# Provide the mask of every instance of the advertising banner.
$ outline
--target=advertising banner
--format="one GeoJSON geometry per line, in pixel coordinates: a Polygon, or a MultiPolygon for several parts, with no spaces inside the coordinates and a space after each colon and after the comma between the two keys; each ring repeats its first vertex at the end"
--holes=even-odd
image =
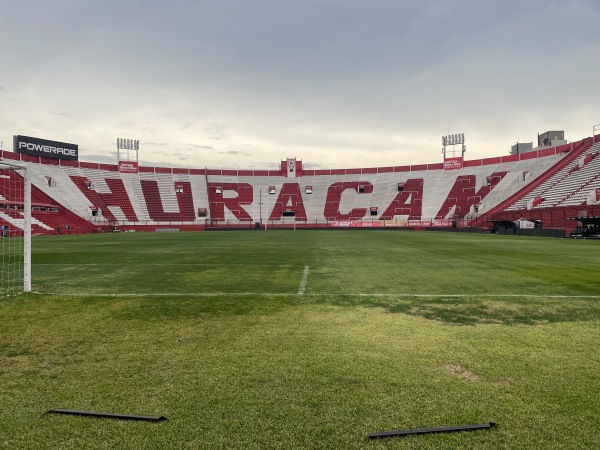
{"type": "Polygon", "coordinates": [[[420,228],[439,227],[453,227],[455,224],[461,227],[466,226],[466,221],[462,220],[444,219],[433,219],[429,220],[398,220],[376,221],[336,221],[331,223],[331,226],[336,227],[349,227],[362,228],[385,227],[416,227],[420,228]]]}
{"type": "Polygon", "coordinates": [[[385,226],[385,222],[375,221],[373,222],[362,222],[360,226],[363,227],[381,227],[385,226]]]}
{"type": "Polygon", "coordinates": [[[449,219],[435,219],[431,220],[408,220],[407,223],[408,226],[421,227],[451,227],[453,220],[449,219]]]}
{"type": "Polygon", "coordinates": [[[463,167],[463,158],[461,157],[452,157],[450,158],[445,158],[443,168],[443,170],[455,170],[462,169],[463,167]]]}
{"type": "Polygon", "coordinates": [[[138,172],[138,164],[137,162],[127,161],[119,161],[118,165],[118,169],[120,173],[126,173],[137,174],[138,172]]]}
{"type": "Polygon", "coordinates": [[[586,198],[586,203],[589,205],[596,205],[600,204],[600,188],[598,188],[588,191],[586,198]]]}
{"type": "Polygon", "coordinates": [[[14,152],[24,154],[41,157],[58,159],[73,160],[78,160],[78,145],[67,143],[19,135],[15,135],[13,138],[13,148],[14,152]]]}
{"type": "Polygon", "coordinates": [[[346,227],[363,228],[382,227],[387,225],[383,222],[375,221],[370,222],[368,221],[335,221],[331,226],[338,227],[346,227]]]}
{"type": "Polygon", "coordinates": [[[388,220],[384,221],[384,226],[387,227],[403,227],[407,226],[407,221],[405,220],[388,220]]]}

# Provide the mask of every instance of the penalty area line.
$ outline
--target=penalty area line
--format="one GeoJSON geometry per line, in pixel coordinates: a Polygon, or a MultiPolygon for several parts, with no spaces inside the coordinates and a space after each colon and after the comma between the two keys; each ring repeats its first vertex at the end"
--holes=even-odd
{"type": "Polygon", "coordinates": [[[306,286],[308,278],[309,270],[309,266],[305,266],[304,269],[302,277],[297,294],[298,295],[304,295],[304,293],[306,286]]]}

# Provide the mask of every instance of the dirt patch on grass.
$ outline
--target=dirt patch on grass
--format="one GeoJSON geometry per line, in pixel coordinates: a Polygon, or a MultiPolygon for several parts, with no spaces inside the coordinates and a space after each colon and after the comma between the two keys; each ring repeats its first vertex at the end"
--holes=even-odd
{"type": "Polygon", "coordinates": [[[510,377],[504,380],[492,383],[493,386],[498,388],[502,388],[507,387],[513,384],[514,383],[514,379],[510,377]]]}
{"type": "Polygon", "coordinates": [[[456,376],[461,379],[464,379],[469,381],[474,382],[479,380],[479,376],[467,370],[461,366],[456,364],[447,364],[443,366],[446,371],[456,376]]]}

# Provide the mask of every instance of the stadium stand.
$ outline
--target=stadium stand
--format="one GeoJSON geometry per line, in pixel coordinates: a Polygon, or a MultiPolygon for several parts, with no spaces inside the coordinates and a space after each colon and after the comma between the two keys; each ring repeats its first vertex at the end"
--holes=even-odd
{"type": "MultiPolygon", "coordinates": [[[[40,189],[32,182],[32,234],[53,234],[66,232],[73,233],[89,233],[96,229],[93,224],[87,221],[53,199],[47,194],[40,189]]],[[[0,193],[0,224],[18,228],[22,230],[24,221],[23,208],[23,202],[11,197],[10,191],[0,193]]],[[[13,178],[20,177],[20,174],[13,172],[7,172],[2,176],[7,176],[13,178]]],[[[41,186],[48,186],[47,180],[43,181],[41,186]]]]}
{"type": "MultiPolygon", "coordinates": [[[[123,230],[153,230],[163,227],[200,231],[206,227],[290,226],[387,227],[450,227],[454,225],[487,228],[492,220],[532,219],[546,228],[562,229],[571,234],[580,225],[573,217],[598,214],[599,206],[589,200],[600,186],[600,145],[587,138],[574,143],[525,153],[465,162],[461,169],[445,170],[442,163],[389,167],[319,170],[309,170],[296,163],[296,172],[286,170],[289,162],[282,161],[281,170],[223,170],[180,168],[140,167],[138,173],[119,173],[117,165],[55,160],[2,151],[2,158],[31,162],[34,191],[34,229],[37,234],[54,234],[57,228],[79,233],[105,231],[118,227],[123,230]]],[[[4,198],[0,222],[21,225],[18,208],[10,204],[10,199],[4,198]]]]}
{"type": "MultiPolygon", "coordinates": [[[[559,171],[549,176],[538,186],[526,195],[522,197],[507,209],[510,211],[514,210],[540,208],[557,206],[569,197],[574,194],[576,190],[581,190],[586,184],[590,183],[593,178],[598,175],[598,164],[591,164],[600,148],[600,143],[586,148],[578,154],[574,154],[559,171]],[[588,157],[592,157],[591,161],[588,157]],[[587,161],[584,165],[583,161],[587,161]]],[[[574,202],[569,204],[577,205],[582,203],[574,202]]]]}

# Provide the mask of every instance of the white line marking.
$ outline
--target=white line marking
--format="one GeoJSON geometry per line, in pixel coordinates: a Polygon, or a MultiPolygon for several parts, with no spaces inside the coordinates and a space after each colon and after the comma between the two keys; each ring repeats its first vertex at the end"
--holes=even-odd
{"type": "MultiPolygon", "coordinates": [[[[377,298],[388,297],[440,298],[445,299],[450,297],[459,298],[487,297],[490,298],[537,298],[560,299],[600,299],[600,295],[554,295],[532,294],[432,294],[421,294],[399,293],[388,294],[376,293],[324,293],[300,294],[312,297],[373,297],[377,298]]],[[[40,295],[70,296],[87,297],[237,297],[259,296],[264,297],[291,297],[299,294],[287,293],[244,292],[214,292],[160,293],[89,293],[79,292],[75,293],[71,292],[33,292],[33,294],[40,295]]]]}
{"type": "Polygon", "coordinates": [[[305,266],[299,288],[297,294],[300,295],[304,295],[304,292],[306,287],[309,271],[309,266],[305,266]]]}
{"type": "MultiPolygon", "coordinates": [[[[247,263],[234,264],[216,263],[187,263],[183,262],[181,263],[144,263],[140,265],[140,267],[147,266],[196,266],[219,267],[234,267],[238,266],[243,267],[248,267],[247,263]]],[[[120,265],[131,266],[132,262],[124,262],[120,263],[116,262],[114,263],[38,263],[34,263],[33,266],[61,266],[68,267],[91,266],[113,266],[120,265]]],[[[252,267],[298,267],[297,265],[289,264],[252,264],[252,267]]]]}
{"type": "Polygon", "coordinates": [[[583,256],[573,255],[569,255],[551,254],[542,252],[534,251],[519,249],[515,249],[515,251],[528,253],[545,255],[548,256],[566,258],[571,258],[586,259],[590,260],[599,261],[600,259],[600,258],[596,258],[583,256]]]}

